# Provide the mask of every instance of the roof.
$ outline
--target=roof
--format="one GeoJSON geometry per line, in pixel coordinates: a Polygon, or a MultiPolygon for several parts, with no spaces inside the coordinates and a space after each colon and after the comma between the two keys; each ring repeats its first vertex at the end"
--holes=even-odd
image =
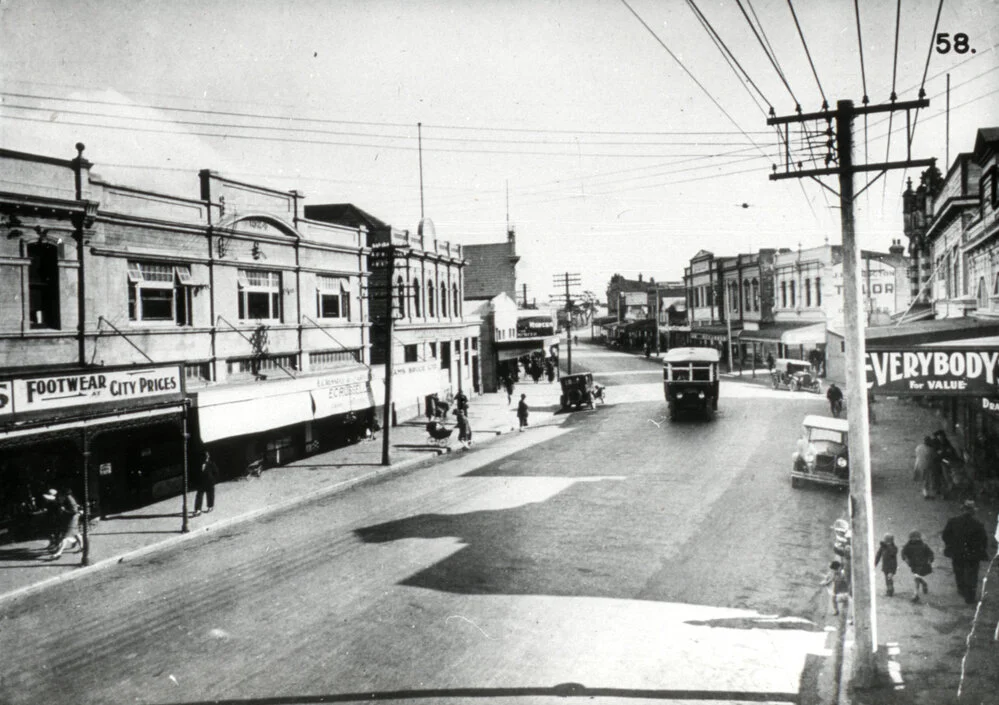
{"type": "Polygon", "coordinates": [[[720,361],[720,354],[717,350],[710,348],[681,347],[683,348],[674,348],[667,352],[663,357],[664,363],[701,362],[712,362],[716,363],[720,361]]]}
{"type": "Polygon", "coordinates": [[[330,204],[308,205],[304,206],[304,215],[308,219],[338,224],[350,227],[356,227],[363,225],[370,231],[386,228],[387,224],[369,213],[351,203],[341,203],[339,204],[330,204]]]}
{"type": "Polygon", "coordinates": [[[845,433],[849,432],[849,424],[848,420],[816,415],[806,415],[802,423],[806,426],[815,427],[833,430],[845,433]]]}
{"type": "Polygon", "coordinates": [[[992,127],[988,128],[980,128],[977,133],[974,150],[974,154],[979,157],[983,156],[984,149],[986,145],[993,145],[999,142],[999,127],[992,127]]]}
{"type": "Polygon", "coordinates": [[[917,321],[909,324],[873,327],[865,329],[865,340],[868,347],[874,348],[898,345],[922,345],[937,342],[949,341],[958,342],[966,338],[980,338],[999,334],[999,321],[970,318],[949,318],[925,321],[917,321]]]}

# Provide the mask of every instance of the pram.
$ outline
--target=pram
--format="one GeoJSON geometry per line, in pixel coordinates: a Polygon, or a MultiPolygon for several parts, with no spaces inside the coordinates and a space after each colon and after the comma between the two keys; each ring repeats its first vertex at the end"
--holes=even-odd
{"type": "Polygon", "coordinates": [[[427,441],[429,445],[442,446],[447,446],[454,428],[447,427],[442,421],[434,419],[428,422],[425,427],[428,435],[427,441]]]}

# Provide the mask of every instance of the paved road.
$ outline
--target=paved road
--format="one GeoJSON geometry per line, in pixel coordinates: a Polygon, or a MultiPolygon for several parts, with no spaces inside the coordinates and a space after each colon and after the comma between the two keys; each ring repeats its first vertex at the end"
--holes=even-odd
{"type": "Polygon", "coordinates": [[[822,409],[822,398],[733,381],[723,381],[719,413],[713,422],[667,422],[659,367],[651,361],[584,346],[573,351],[574,372],[591,368],[608,387],[609,405],[574,413],[565,424],[517,433],[443,463],[347,493],[90,578],[73,581],[14,604],[0,622],[0,703],[248,703],[353,702],[389,699],[425,703],[453,703],[488,698],[490,703],[564,702],[563,695],[591,695],[594,702],[815,702],[815,676],[830,644],[825,596],[817,584],[829,555],[829,524],[844,510],[845,495],[824,489],[792,491],[785,471],[802,414],[822,409]]]}

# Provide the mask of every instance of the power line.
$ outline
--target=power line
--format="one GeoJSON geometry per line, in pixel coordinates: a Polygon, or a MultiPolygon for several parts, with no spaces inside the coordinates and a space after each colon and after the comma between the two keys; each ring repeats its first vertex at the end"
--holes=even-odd
{"type": "MultiPolygon", "coordinates": [[[[323,124],[352,125],[375,127],[387,127],[411,129],[413,125],[405,123],[339,120],[294,116],[278,116],[255,113],[186,108],[163,105],[142,105],[123,102],[94,99],[70,98],[56,96],[0,91],[0,95],[10,97],[123,107],[133,109],[145,109],[162,111],[272,120],[277,120],[290,123],[303,122],[323,124]]],[[[448,130],[469,131],[530,133],[547,134],[645,136],[686,135],[723,135],[746,134],[744,130],[732,131],[621,131],[524,128],[489,126],[468,126],[424,124],[428,128],[448,130]]],[[[757,131],[753,134],[770,134],[765,131],[757,131]]]]}
{"type": "Polygon", "coordinates": [[[771,64],[774,68],[796,105],[796,109],[800,114],[801,110],[800,103],[794,94],[783,72],[777,63],[775,56],[771,55],[756,28],[742,4],[741,0],[736,0],[738,6],[757,40],[771,64]]]}
{"type": "Polygon", "coordinates": [[[822,110],[828,110],[828,103],[813,61],[805,39],[803,33],[801,26],[798,19],[791,0],[787,0],[791,12],[800,38],[810,66],[823,100],[822,110]]]}
{"type": "MultiPolygon", "coordinates": [[[[896,85],[900,23],[901,0],[897,0],[895,36],[893,58],[892,81],[892,87],[890,96],[890,100],[893,104],[897,100],[896,85]]],[[[889,158],[894,111],[890,111],[888,118],[888,132],[886,148],[885,161],[887,162],[889,158]]],[[[887,185],[887,179],[883,180],[882,197],[882,210],[883,210],[886,197],[887,185]]]]}

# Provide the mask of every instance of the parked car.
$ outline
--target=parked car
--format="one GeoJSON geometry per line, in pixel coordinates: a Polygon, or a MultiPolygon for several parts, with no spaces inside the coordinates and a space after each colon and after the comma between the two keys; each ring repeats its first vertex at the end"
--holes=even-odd
{"type": "Polygon", "coordinates": [[[699,413],[711,418],[718,407],[718,391],[719,387],[718,366],[720,359],[720,352],[711,348],[684,347],[671,349],[663,356],[664,364],[664,392],[670,420],[675,420],[682,411],[689,411],[699,413]]]}
{"type": "Polygon", "coordinates": [[[585,404],[593,409],[596,396],[596,390],[593,380],[592,373],[579,373],[568,375],[561,375],[560,382],[562,392],[560,400],[562,410],[572,407],[579,408],[585,404]]]}
{"type": "Polygon", "coordinates": [[[796,488],[805,482],[841,487],[849,487],[849,465],[848,448],[849,424],[846,420],[808,414],[803,421],[797,449],[792,457],[791,485],[796,488]]]}
{"type": "Polygon", "coordinates": [[[816,393],[821,393],[822,387],[820,378],[814,374],[812,365],[808,361],[787,359],[776,359],[772,375],[773,389],[785,388],[794,391],[804,390],[816,393]]]}

